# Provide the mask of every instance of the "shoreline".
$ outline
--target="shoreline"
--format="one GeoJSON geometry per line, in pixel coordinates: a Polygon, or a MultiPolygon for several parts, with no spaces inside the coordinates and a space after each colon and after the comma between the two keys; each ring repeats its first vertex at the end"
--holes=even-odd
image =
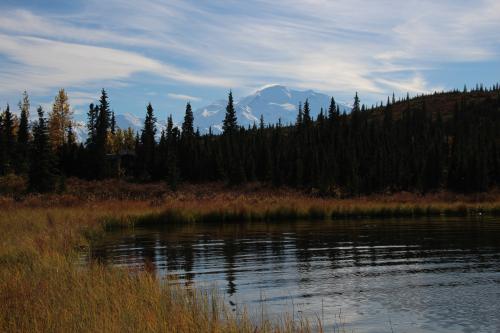
{"type": "Polygon", "coordinates": [[[235,318],[216,295],[204,295],[183,288],[171,289],[148,271],[131,271],[94,263],[83,269],[76,264],[80,251],[85,251],[110,228],[132,227],[141,224],[184,223],[252,221],[321,220],[325,219],[445,216],[471,216],[500,215],[500,197],[496,192],[470,196],[443,193],[420,197],[406,193],[389,196],[367,197],[352,199],[321,198],[286,189],[268,189],[260,187],[226,188],[221,185],[196,187],[192,185],[182,188],[177,192],[163,192],[161,184],[142,185],[108,182],[76,184],[65,193],[22,197],[8,196],[0,197],[0,281],[0,298],[6,300],[0,304],[0,330],[13,332],[32,331],[102,331],[121,332],[133,327],[135,331],[290,332],[320,331],[321,323],[293,321],[285,315],[277,322],[262,322],[257,327],[246,318],[235,318]]]}

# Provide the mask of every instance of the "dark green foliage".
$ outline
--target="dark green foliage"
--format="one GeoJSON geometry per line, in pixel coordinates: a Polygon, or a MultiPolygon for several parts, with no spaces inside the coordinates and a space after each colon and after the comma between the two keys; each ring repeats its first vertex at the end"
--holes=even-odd
{"type": "Polygon", "coordinates": [[[30,138],[29,127],[29,109],[30,105],[28,96],[26,92],[24,92],[23,97],[23,101],[19,102],[20,118],[18,131],[17,136],[16,154],[15,167],[16,173],[21,174],[27,173],[29,168],[29,142],[30,138]]]}
{"type": "Polygon", "coordinates": [[[236,112],[234,108],[234,106],[232,93],[230,90],[228,97],[228,105],[227,103],[225,118],[223,122],[223,132],[226,134],[232,134],[236,132],[237,128],[237,121],[236,112]]]}
{"type": "Polygon", "coordinates": [[[140,147],[137,153],[139,168],[139,173],[142,178],[149,179],[155,175],[155,159],[156,145],[155,136],[157,131],[156,126],[156,118],[154,115],[153,108],[150,102],[147,107],[146,115],[143,129],[141,134],[140,143],[140,147]]]}
{"type": "Polygon", "coordinates": [[[116,130],[116,124],[115,113],[113,112],[111,112],[110,129],[111,134],[115,134],[116,130]]]}
{"type": "Polygon", "coordinates": [[[60,157],[59,159],[60,163],[60,169],[64,175],[69,176],[80,176],[79,167],[79,147],[76,141],[75,134],[73,130],[72,123],[70,123],[67,132],[67,139],[61,148],[59,153],[60,157]]]}
{"type": "Polygon", "coordinates": [[[6,108],[1,117],[0,138],[1,142],[0,143],[0,175],[4,175],[9,173],[14,172],[16,139],[14,131],[14,117],[10,110],[9,104],[6,108]]]}
{"type": "Polygon", "coordinates": [[[94,172],[92,176],[98,179],[103,179],[107,176],[108,172],[106,162],[107,146],[108,132],[110,128],[110,112],[108,99],[106,91],[103,88],[101,92],[100,104],[98,108],[98,112],[95,125],[95,142],[94,153],[95,159],[94,172]]]}
{"type": "Polygon", "coordinates": [[[238,127],[231,91],[229,94],[222,135],[215,135],[210,131],[204,135],[194,131],[192,106],[187,103],[181,131],[174,125],[172,115],[168,117],[167,125],[157,144],[155,120],[152,106],[148,105],[142,134],[136,135],[135,151],[125,157],[131,161],[124,164],[123,156],[108,147],[107,139],[112,136],[113,119],[104,89],[98,106],[90,105],[87,126],[89,137],[85,146],[76,144],[72,129],[67,133],[68,143],[55,153],[47,150],[46,125],[43,115],[33,130],[33,143],[28,134],[27,117],[21,113],[17,139],[14,134],[16,121],[8,108],[0,116],[0,172],[22,172],[22,149],[27,146],[33,146],[29,169],[32,188],[41,191],[51,190],[52,185],[37,183],[42,178],[52,184],[56,173],[53,166],[58,164],[64,176],[72,176],[103,179],[112,175],[106,169],[107,159],[122,160],[123,174],[139,180],[165,180],[175,191],[180,181],[191,182],[223,181],[233,186],[250,181],[258,181],[278,186],[290,186],[310,191],[319,195],[352,196],[380,192],[408,191],[425,193],[445,189],[461,192],[479,192],[498,187],[500,180],[500,92],[499,86],[488,88],[478,85],[477,89],[464,92],[455,91],[412,98],[404,98],[398,102],[393,94],[386,104],[368,108],[362,104],[357,93],[354,98],[353,109],[350,114],[341,113],[333,97],[326,113],[322,110],[316,120],[312,119],[309,101],[300,104],[296,125],[283,127],[280,123],[266,125],[262,116],[259,123],[247,128],[238,127]],[[48,177],[40,177],[36,172],[42,172],[48,177]],[[42,165],[42,171],[35,167],[42,165]]]}
{"type": "Polygon", "coordinates": [[[303,115],[303,121],[304,125],[309,126],[312,120],[310,114],[310,109],[309,102],[306,98],[305,104],[304,102],[303,115]]]}
{"type": "Polygon", "coordinates": [[[196,135],[194,131],[194,118],[191,104],[188,102],[186,106],[180,141],[179,157],[180,169],[180,173],[183,179],[189,179],[193,181],[199,181],[199,172],[196,167],[199,163],[199,158],[200,154],[197,148],[197,138],[199,138],[199,131],[196,135]]]}
{"type": "Polygon", "coordinates": [[[194,118],[192,110],[192,108],[189,102],[186,105],[185,115],[184,117],[184,121],[182,125],[182,136],[185,137],[193,137],[194,135],[194,118]]]}
{"type": "Polygon", "coordinates": [[[96,141],[97,128],[96,123],[97,125],[97,118],[99,113],[99,109],[98,106],[91,103],[89,106],[89,110],[87,113],[87,145],[90,146],[94,146],[96,141]]]}
{"type": "Polygon", "coordinates": [[[172,190],[176,190],[178,185],[179,179],[178,157],[178,153],[177,149],[179,136],[179,130],[173,126],[173,120],[171,114],[167,120],[166,143],[166,167],[166,177],[167,182],[172,190]]]}
{"type": "Polygon", "coordinates": [[[55,190],[57,178],[54,169],[54,163],[55,159],[51,149],[48,132],[47,121],[44,117],[44,112],[40,105],[37,110],[38,116],[38,120],[33,129],[33,142],[30,161],[29,180],[29,187],[31,191],[40,192],[49,192],[55,190]]]}

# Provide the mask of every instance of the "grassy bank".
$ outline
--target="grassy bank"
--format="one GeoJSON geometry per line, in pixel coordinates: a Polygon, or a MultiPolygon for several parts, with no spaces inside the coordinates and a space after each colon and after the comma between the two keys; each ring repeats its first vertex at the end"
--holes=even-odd
{"type": "Polygon", "coordinates": [[[278,322],[264,321],[258,324],[250,322],[247,316],[237,316],[226,307],[221,296],[173,286],[160,280],[146,269],[135,271],[114,268],[95,263],[83,267],[79,262],[79,258],[89,245],[89,241],[103,235],[106,218],[110,216],[139,216],[150,210],[144,203],[118,202],[106,202],[97,204],[83,204],[77,207],[21,207],[17,205],[2,208],[0,218],[0,331],[5,332],[302,332],[315,331],[320,328],[316,322],[309,324],[306,320],[294,321],[285,316],[278,322]]]}
{"type": "Polygon", "coordinates": [[[294,203],[287,200],[275,204],[258,206],[232,205],[223,204],[221,208],[213,205],[204,206],[185,204],[166,208],[162,211],[138,216],[127,216],[123,218],[108,218],[106,225],[110,227],[142,225],[150,225],[172,223],[204,223],[219,222],[284,221],[307,220],[363,219],[372,218],[404,218],[474,216],[500,216],[500,204],[494,203],[473,204],[467,203],[451,203],[417,204],[385,203],[372,202],[364,203],[322,202],[318,200],[310,203],[294,203]]]}
{"type": "Polygon", "coordinates": [[[108,182],[76,184],[65,193],[46,195],[5,195],[0,198],[0,332],[161,332],[299,332],[319,329],[315,321],[310,326],[306,321],[294,322],[286,317],[278,323],[265,321],[256,326],[246,317],[236,317],[218,296],[172,286],[161,281],[147,270],[131,271],[108,267],[97,263],[82,267],[79,262],[79,255],[87,249],[91,241],[100,237],[108,227],[153,223],[233,221],[360,218],[365,217],[413,217],[443,215],[498,215],[500,211],[500,198],[495,192],[474,197],[442,193],[424,197],[406,193],[389,196],[379,196],[350,199],[321,198],[299,192],[251,187],[228,189],[221,185],[184,187],[178,192],[172,193],[159,184],[141,185],[108,182]]]}

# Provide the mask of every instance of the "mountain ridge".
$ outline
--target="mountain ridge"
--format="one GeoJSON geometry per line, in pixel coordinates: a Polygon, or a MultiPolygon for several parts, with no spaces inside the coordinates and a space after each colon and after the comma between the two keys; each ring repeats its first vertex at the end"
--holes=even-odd
{"type": "MultiPolygon", "coordinates": [[[[298,111],[299,104],[308,100],[311,108],[311,117],[316,118],[322,108],[326,111],[330,103],[331,96],[310,90],[295,90],[279,84],[270,84],[262,87],[251,94],[240,98],[235,101],[238,124],[247,127],[259,122],[262,114],[265,124],[275,124],[279,122],[286,125],[295,123],[298,111]]],[[[210,127],[215,134],[222,134],[222,125],[228,100],[218,99],[207,105],[194,110],[194,126],[199,129],[202,134],[208,133],[210,127]]],[[[128,112],[115,114],[116,123],[119,128],[124,129],[131,128],[136,132],[140,132],[145,119],[128,112]]],[[[74,127],[78,141],[84,142],[87,136],[85,123],[84,119],[78,119],[74,127]]],[[[166,120],[159,120],[157,123],[158,137],[166,125],[166,120]]],[[[341,112],[349,112],[352,108],[346,103],[338,103],[341,112]]],[[[175,125],[180,127],[180,123],[175,125]]]]}

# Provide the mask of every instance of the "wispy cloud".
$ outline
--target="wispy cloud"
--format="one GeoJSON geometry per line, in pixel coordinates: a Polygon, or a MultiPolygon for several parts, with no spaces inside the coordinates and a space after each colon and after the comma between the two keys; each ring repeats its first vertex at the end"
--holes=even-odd
{"type": "MultiPolygon", "coordinates": [[[[140,73],[179,85],[185,94],[168,94],[171,99],[196,101],[199,95],[192,86],[234,88],[250,90],[270,82],[278,82],[300,88],[315,89],[331,93],[360,91],[377,99],[393,90],[414,93],[430,92],[443,87],[428,78],[428,73],[451,63],[483,62],[498,59],[500,51],[500,2],[493,0],[481,0],[473,2],[449,0],[438,1],[424,0],[397,1],[391,0],[370,1],[366,0],[288,0],[286,4],[269,0],[218,2],[204,2],[184,0],[139,0],[131,2],[89,0],[80,4],[78,11],[61,14],[51,13],[50,9],[36,14],[24,8],[12,6],[3,8],[4,15],[0,21],[0,76],[0,90],[17,92],[27,89],[43,92],[61,87],[120,85],[125,89],[140,73]]],[[[75,97],[75,101],[84,103],[86,98],[75,97]]]]}
{"type": "Polygon", "coordinates": [[[80,84],[99,83],[126,79],[137,73],[144,72],[151,73],[174,80],[202,85],[214,85],[227,86],[231,82],[226,79],[200,75],[181,70],[175,67],[133,52],[104,47],[55,41],[41,38],[12,36],[0,34],[0,52],[11,61],[11,65],[0,68],[0,88],[4,90],[19,91],[26,89],[33,91],[45,91],[50,88],[74,86],[80,84]]]}
{"type": "Polygon", "coordinates": [[[187,95],[183,94],[169,93],[167,95],[169,98],[186,101],[197,101],[201,100],[201,98],[187,95]]]}

